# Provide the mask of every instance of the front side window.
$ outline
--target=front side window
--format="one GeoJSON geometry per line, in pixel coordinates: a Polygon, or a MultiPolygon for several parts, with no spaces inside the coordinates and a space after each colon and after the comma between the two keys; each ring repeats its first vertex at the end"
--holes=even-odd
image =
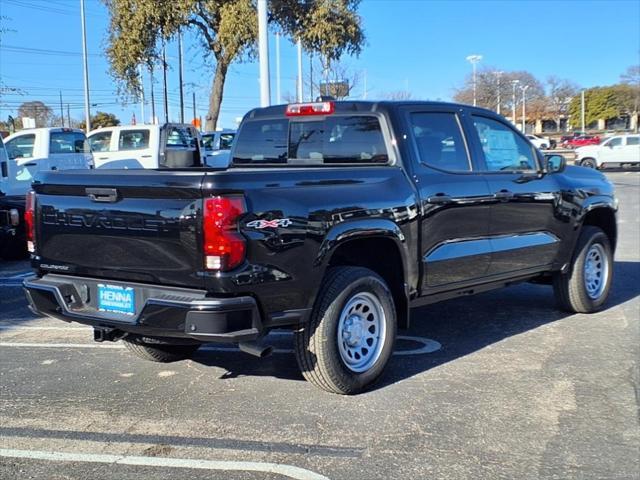
{"type": "Polygon", "coordinates": [[[421,162],[432,167],[443,170],[455,172],[461,172],[470,171],[470,163],[461,129],[456,114],[443,112],[419,112],[410,114],[410,121],[421,162]]]}
{"type": "Polygon", "coordinates": [[[214,148],[214,143],[215,135],[204,135],[201,137],[202,147],[206,150],[213,150],[214,148]]]}
{"type": "Polygon", "coordinates": [[[89,153],[90,149],[86,137],[84,133],[71,131],[63,131],[55,132],[56,131],[50,133],[50,154],[89,153]]]}
{"type": "Polygon", "coordinates": [[[112,132],[108,131],[106,132],[101,132],[91,135],[88,139],[90,146],[92,152],[108,152],[110,149],[110,145],[112,134],[112,132]]]}
{"type": "Polygon", "coordinates": [[[605,146],[612,147],[621,146],[622,144],[622,137],[614,137],[604,144],[605,146]]]}
{"type": "Polygon", "coordinates": [[[27,135],[21,135],[13,139],[6,142],[6,147],[8,155],[10,159],[23,158],[29,158],[33,157],[34,144],[35,140],[35,134],[29,134],[27,135]]]}
{"type": "Polygon", "coordinates": [[[532,148],[523,138],[505,124],[489,118],[473,115],[473,123],[478,134],[481,146],[484,153],[486,168],[487,171],[513,171],[536,170],[536,163],[532,148]]]}
{"type": "Polygon", "coordinates": [[[125,130],[120,132],[118,147],[119,150],[134,150],[145,149],[149,147],[149,130],[125,130]]]}
{"type": "Polygon", "coordinates": [[[640,144],[640,136],[631,136],[627,137],[627,146],[635,146],[640,144]]]}

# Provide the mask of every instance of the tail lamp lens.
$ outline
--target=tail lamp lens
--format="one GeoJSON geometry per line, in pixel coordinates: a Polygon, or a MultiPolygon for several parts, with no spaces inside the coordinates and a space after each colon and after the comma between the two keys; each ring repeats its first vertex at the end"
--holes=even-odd
{"type": "Polygon", "coordinates": [[[29,191],[26,196],[26,200],[24,217],[26,234],[27,244],[29,252],[35,252],[35,191],[29,191]]]}
{"type": "Polygon", "coordinates": [[[204,204],[204,218],[203,222],[205,266],[207,270],[227,271],[236,267],[244,261],[246,252],[246,240],[238,231],[238,219],[246,210],[244,199],[240,197],[225,197],[219,196],[205,199],[204,204]]]}

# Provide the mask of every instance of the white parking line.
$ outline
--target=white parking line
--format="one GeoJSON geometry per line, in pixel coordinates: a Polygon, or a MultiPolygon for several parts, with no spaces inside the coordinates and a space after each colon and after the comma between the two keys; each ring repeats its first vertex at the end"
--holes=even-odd
{"type": "MultiPolygon", "coordinates": [[[[0,347],[31,348],[73,348],[77,349],[94,348],[99,348],[119,349],[126,348],[121,343],[89,343],[85,344],[71,343],[37,343],[15,342],[0,342],[0,347]]],[[[393,355],[397,356],[418,355],[432,353],[440,349],[442,344],[434,340],[422,337],[408,336],[397,336],[398,340],[412,341],[417,343],[421,343],[422,347],[411,349],[394,351],[393,355]]],[[[210,344],[199,349],[202,351],[227,352],[241,352],[237,347],[228,347],[214,346],[210,344]]],[[[272,349],[274,354],[289,354],[293,353],[293,349],[276,349],[272,349]]]]}
{"type": "Polygon", "coordinates": [[[194,469],[205,470],[254,472],[271,473],[298,480],[329,480],[328,477],[319,474],[302,468],[284,464],[261,462],[237,461],[220,461],[176,458],[97,454],[9,449],[1,448],[0,457],[66,462],[100,463],[109,464],[194,469]]]}

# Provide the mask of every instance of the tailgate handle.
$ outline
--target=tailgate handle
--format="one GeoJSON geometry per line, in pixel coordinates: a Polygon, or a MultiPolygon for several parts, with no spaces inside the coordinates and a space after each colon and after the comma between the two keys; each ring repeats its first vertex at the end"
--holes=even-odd
{"type": "Polygon", "coordinates": [[[91,200],[95,202],[99,202],[112,203],[117,201],[118,197],[118,191],[114,188],[86,188],[85,191],[87,195],[91,200]]]}

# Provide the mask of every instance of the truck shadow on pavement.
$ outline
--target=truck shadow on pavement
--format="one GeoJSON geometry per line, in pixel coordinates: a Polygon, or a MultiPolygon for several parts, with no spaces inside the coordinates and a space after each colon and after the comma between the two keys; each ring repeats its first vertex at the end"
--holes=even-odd
{"type": "MultiPolygon", "coordinates": [[[[441,343],[442,349],[431,353],[416,355],[394,356],[381,380],[369,390],[375,390],[393,384],[470,354],[505,339],[573,316],[556,308],[552,287],[527,283],[474,296],[451,300],[412,310],[410,329],[398,332],[399,334],[431,339],[441,343]]],[[[292,353],[277,353],[265,359],[258,359],[245,354],[225,351],[204,351],[198,353],[193,360],[203,365],[220,367],[226,370],[221,379],[249,376],[269,376],[290,380],[303,380],[292,353]]],[[[640,262],[615,262],[614,286],[605,308],[594,315],[606,317],[612,309],[640,295],[640,262]]],[[[275,346],[280,349],[292,349],[292,337],[283,335],[275,346]]]]}

